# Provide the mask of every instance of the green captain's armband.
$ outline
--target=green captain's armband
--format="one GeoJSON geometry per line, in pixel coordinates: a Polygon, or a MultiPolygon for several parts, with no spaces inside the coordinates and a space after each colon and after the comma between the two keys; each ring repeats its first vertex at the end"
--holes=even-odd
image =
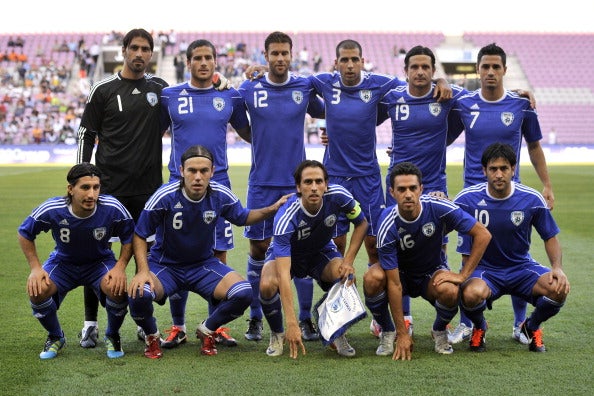
{"type": "Polygon", "coordinates": [[[358,217],[361,212],[361,208],[359,202],[357,201],[355,201],[355,205],[353,209],[348,213],[347,213],[346,217],[350,220],[352,220],[358,217]]]}

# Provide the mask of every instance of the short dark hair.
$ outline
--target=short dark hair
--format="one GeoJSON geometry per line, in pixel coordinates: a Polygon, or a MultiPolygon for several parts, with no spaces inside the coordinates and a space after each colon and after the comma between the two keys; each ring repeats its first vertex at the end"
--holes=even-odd
{"type": "Polygon", "coordinates": [[[360,43],[352,39],[346,39],[342,41],[337,44],[336,49],[336,58],[337,60],[340,56],[339,51],[342,49],[358,49],[359,51],[359,57],[363,57],[362,47],[361,47],[360,43]]]}
{"type": "Polygon", "coordinates": [[[403,175],[413,175],[417,176],[420,186],[422,183],[422,173],[420,169],[416,165],[411,162],[400,162],[393,167],[390,173],[389,179],[391,188],[394,188],[394,180],[396,176],[403,175]]]}
{"type": "Polygon", "coordinates": [[[187,60],[191,60],[193,50],[199,47],[207,47],[211,48],[214,59],[216,60],[217,55],[216,48],[211,42],[205,39],[199,39],[194,41],[188,46],[188,47],[186,51],[186,56],[187,60]]]}
{"type": "Polygon", "coordinates": [[[271,33],[266,37],[265,42],[265,50],[267,54],[270,44],[275,43],[288,43],[290,47],[290,50],[292,50],[293,43],[291,37],[285,33],[278,31],[276,31],[271,33]]]}
{"type": "Polygon", "coordinates": [[[212,153],[205,147],[200,145],[195,145],[188,147],[184,152],[181,157],[181,164],[183,168],[185,161],[191,158],[196,157],[203,157],[209,159],[214,165],[214,161],[212,153]]]}
{"type": "Polygon", "coordinates": [[[512,167],[516,165],[517,161],[517,156],[514,150],[511,145],[497,142],[488,146],[484,151],[481,158],[481,163],[484,168],[486,168],[489,162],[496,159],[501,158],[507,160],[512,167]]]}
{"type": "Polygon", "coordinates": [[[314,168],[318,168],[322,169],[324,176],[324,180],[327,182],[329,178],[327,171],[324,165],[320,162],[316,160],[312,160],[306,159],[299,164],[294,173],[295,184],[298,185],[301,183],[303,170],[309,167],[314,168]]]}
{"type": "Polygon", "coordinates": [[[127,48],[130,44],[134,37],[141,37],[147,40],[149,43],[149,45],[152,52],[154,49],[154,41],[152,36],[149,32],[144,29],[140,28],[136,28],[131,30],[124,36],[122,44],[123,48],[127,48]]]}
{"type": "Polygon", "coordinates": [[[69,171],[66,178],[69,184],[70,185],[75,186],[78,181],[81,177],[89,176],[94,177],[98,177],[100,180],[102,176],[101,170],[97,166],[87,162],[84,162],[73,166],[69,171]]]}
{"type": "Polygon", "coordinates": [[[412,48],[406,53],[404,62],[405,66],[405,69],[408,69],[409,63],[409,61],[412,56],[421,55],[426,55],[430,57],[431,59],[431,64],[434,69],[435,67],[435,56],[433,52],[430,48],[424,46],[418,45],[412,48]]]}
{"type": "Polygon", "coordinates": [[[506,66],[506,54],[504,50],[500,47],[495,44],[497,43],[491,43],[481,48],[478,53],[477,58],[477,68],[480,63],[482,57],[486,55],[491,55],[500,56],[502,61],[503,66],[506,66]]]}

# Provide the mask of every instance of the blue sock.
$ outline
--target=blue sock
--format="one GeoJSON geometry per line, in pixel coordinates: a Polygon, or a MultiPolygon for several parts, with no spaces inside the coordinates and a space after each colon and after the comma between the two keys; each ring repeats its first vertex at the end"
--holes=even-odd
{"type": "Polygon", "coordinates": [[[204,324],[209,330],[216,330],[221,326],[243,315],[245,311],[250,305],[252,298],[252,291],[249,283],[242,280],[231,286],[227,292],[226,298],[218,303],[212,314],[207,318],[204,324]]]}
{"type": "MultiPolygon", "coordinates": [[[[175,293],[169,296],[169,301],[170,309],[172,320],[172,324],[178,326],[185,326],[185,316],[187,301],[189,293],[187,290],[180,290],[175,293]]],[[[209,306],[209,313],[210,311],[210,304],[209,306]]]]}
{"type": "Polygon", "coordinates": [[[560,303],[553,300],[545,296],[540,296],[536,301],[535,308],[527,322],[527,326],[529,330],[536,330],[540,327],[541,323],[547,320],[551,317],[557,314],[560,310],[564,303],[560,303]]]}
{"type": "Polygon", "coordinates": [[[32,310],[34,316],[38,319],[41,324],[48,332],[50,336],[62,337],[63,333],[57,315],[57,306],[53,298],[51,297],[42,303],[36,304],[32,302],[30,303],[32,310]]]}
{"type": "Polygon", "coordinates": [[[467,308],[462,303],[461,310],[465,313],[466,317],[470,320],[476,329],[481,329],[486,330],[487,326],[486,321],[484,317],[484,311],[486,308],[486,301],[484,301],[476,307],[472,309],[467,308]]]}
{"type": "Polygon", "coordinates": [[[262,268],[264,264],[264,260],[256,260],[248,255],[247,274],[247,278],[252,288],[252,300],[250,306],[250,318],[262,319],[262,309],[259,296],[259,287],[260,279],[262,268]]]}
{"type": "Polygon", "coordinates": [[[443,305],[436,300],[435,303],[436,314],[436,318],[433,325],[433,330],[438,331],[445,331],[447,326],[459,311],[457,305],[452,308],[447,307],[443,305]]]}
{"type": "Polygon", "coordinates": [[[124,321],[127,310],[127,305],[128,305],[126,300],[118,303],[108,298],[106,298],[107,325],[105,333],[108,336],[116,335],[119,334],[119,330],[124,321]]]}
{"type": "Polygon", "coordinates": [[[128,303],[131,317],[133,318],[137,325],[143,329],[146,335],[154,334],[158,332],[158,329],[156,324],[156,320],[153,316],[154,311],[153,304],[153,300],[155,296],[154,292],[150,291],[149,284],[144,284],[144,293],[142,297],[137,295],[135,298],[128,296],[128,303]]]}
{"type": "Polygon", "coordinates": [[[473,325],[472,321],[468,318],[464,310],[462,309],[460,309],[460,323],[462,323],[466,325],[468,327],[472,327],[473,325]]]}
{"type": "Polygon", "coordinates": [[[515,296],[511,296],[512,305],[514,314],[514,326],[518,328],[526,318],[527,306],[527,302],[520,297],[515,296]]]}
{"type": "Polygon", "coordinates": [[[313,302],[313,292],[314,288],[313,279],[309,277],[303,278],[294,277],[294,282],[296,289],[300,311],[299,312],[299,321],[305,320],[311,318],[311,310],[313,302]]]}
{"type": "Polygon", "coordinates": [[[261,298],[262,310],[270,327],[271,331],[278,333],[284,332],[282,311],[282,307],[280,298],[280,294],[277,292],[272,298],[268,299],[261,298]]]}
{"type": "Polygon", "coordinates": [[[410,296],[406,295],[403,295],[402,298],[403,315],[405,316],[409,316],[411,315],[410,310],[411,312],[410,305],[410,300],[411,302],[410,296]]]}
{"type": "Polygon", "coordinates": [[[395,331],[395,325],[393,321],[390,313],[386,291],[382,291],[382,292],[374,296],[365,296],[365,303],[368,308],[376,321],[381,327],[383,331],[395,331]]]}

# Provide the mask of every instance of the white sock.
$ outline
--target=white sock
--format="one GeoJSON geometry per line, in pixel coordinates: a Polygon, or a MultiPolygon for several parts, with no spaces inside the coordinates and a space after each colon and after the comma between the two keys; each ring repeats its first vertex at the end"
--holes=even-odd
{"type": "Polygon", "coordinates": [[[84,321],[83,330],[85,330],[90,327],[93,326],[98,327],[98,322],[96,321],[84,321]]]}

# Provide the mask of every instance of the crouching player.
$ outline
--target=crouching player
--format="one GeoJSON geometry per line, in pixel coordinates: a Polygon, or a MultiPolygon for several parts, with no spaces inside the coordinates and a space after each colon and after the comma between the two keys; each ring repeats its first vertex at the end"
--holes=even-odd
{"type": "Polygon", "coordinates": [[[31,213],[18,229],[20,246],[29,264],[31,271],[27,281],[27,290],[34,315],[49,334],[41,354],[40,359],[53,359],[65,344],[66,339],[58,319],[57,311],[68,292],[79,286],[90,286],[98,296],[107,313],[107,326],[104,339],[109,359],[125,356],[121,346],[119,331],[127,312],[126,279],[125,269],[132,255],[133,220],[123,205],[112,196],[100,194],[101,171],[96,166],[88,163],[81,163],[72,167],[67,175],[67,196],[48,199],[31,213]],[[37,234],[50,231],[57,246],[42,267],[38,256],[35,243],[37,234]],[[119,259],[116,260],[109,241],[112,237],[118,237],[122,244],[119,259]]]}
{"type": "Polygon", "coordinates": [[[434,350],[441,354],[450,354],[454,351],[448,341],[446,326],[458,312],[458,301],[459,285],[465,281],[475,268],[490,240],[491,236],[484,226],[448,200],[422,194],[422,175],[418,167],[409,162],[402,162],[393,167],[389,175],[389,191],[397,204],[384,209],[380,218],[377,241],[380,262],[369,267],[364,276],[364,293],[367,306],[382,329],[376,354],[382,356],[392,355],[393,360],[411,360],[412,341],[404,321],[402,309],[402,295],[421,296],[435,307],[436,315],[431,332],[435,342],[434,350]],[[452,230],[467,233],[474,238],[468,261],[460,273],[450,272],[442,246],[444,237],[452,230]],[[397,345],[394,351],[394,341],[397,335],[397,345]]]}
{"type": "MultiPolygon", "coordinates": [[[[481,162],[487,182],[463,189],[454,200],[462,209],[476,217],[492,234],[493,238],[481,260],[469,279],[462,287],[462,310],[473,323],[473,331],[470,341],[470,350],[477,352],[486,351],[485,336],[487,328],[484,311],[488,304],[505,294],[517,296],[533,304],[535,308],[530,317],[521,324],[520,329],[529,342],[529,351],[546,352],[540,324],[558,313],[563,305],[570,289],[568,280],[562,269],[561,247],[557,237],[559,229],[543,196],[535,190],[512,180],[518,163],[515,151],[509,144],[495,143],[486,148],[482,155],[481,162]],[[534,261],[529,252],[533,226],[544,242],[544,247],[552,268],[545,267],[534,261]]],[[[458,250],[463,256],[463,263],[466,263],[470,236],[461,234],[458,250]]]]}
{"type": "Polygon", "coordinates": [[[152,359],[161,358],[160,336],[153,313],[153,300],[163,304],[165,299],[178,291],[187,290],[197,293],[207,300],[214,308],[206,320],[199,324],[196,334],[202,342],[201,353],[205,355],[216,355],[215,330],[227,323],[241,316],[250,304],[252,297],[251,285],[230,267],[224,264],[214,256],[214,236],[218,218],[222,217],[236,225],[253,224],[272,216],[291,194],[286,195],[269,207],[251,210],[244,208],[237,197],[226,187],[212,180],[214,169],[213,154],[203,146],[190,146],[182,155],[180,169],[182,180],[171,182],[160,187],[148,200],[138,220],[133,241],[133,248],[137,265],[137,272],[128,287],[131,316],[144,331],[146,339],[145,356],[152,359]],[[147,238],[154,234],[156,239],[147,258],[147,238]]]}
{"type": "MultiPolygon", "coordinates": [[[[298,195],[290,198],[279,210],[274,219],[274,237],[266,255],[266,262],[263,268],[260,283],[260,296],[263,312],[271,329],[270,342],[266,352],[270,356],[278,356],[282,354],[286,340],[290,349],[290,357],[296,359],[300,350],[305,354],[305,348],[294,308],[291,281],[293,277],[304,278],[309,276],[317,281],[324,291],[329,290],[336,280],[346,281],[349,276],[354,276],[354,260],[366,236],[368,224],[357,202],[349,192],[340,185],[328,184],[328,174],[323,164],[314,160],[304,160],[293,173],[298,195]],[[355,225],[348,248],[343,259],[332,239],[333,233],[339,214],[344,214],[355,225]],[[283,326],[283,310],[286,317],[286,332],[283,326]]],[[[350,345],[343,334],[335,340],[333,345],[340,355],[350,357],[357,353],[350,345]]]]}

